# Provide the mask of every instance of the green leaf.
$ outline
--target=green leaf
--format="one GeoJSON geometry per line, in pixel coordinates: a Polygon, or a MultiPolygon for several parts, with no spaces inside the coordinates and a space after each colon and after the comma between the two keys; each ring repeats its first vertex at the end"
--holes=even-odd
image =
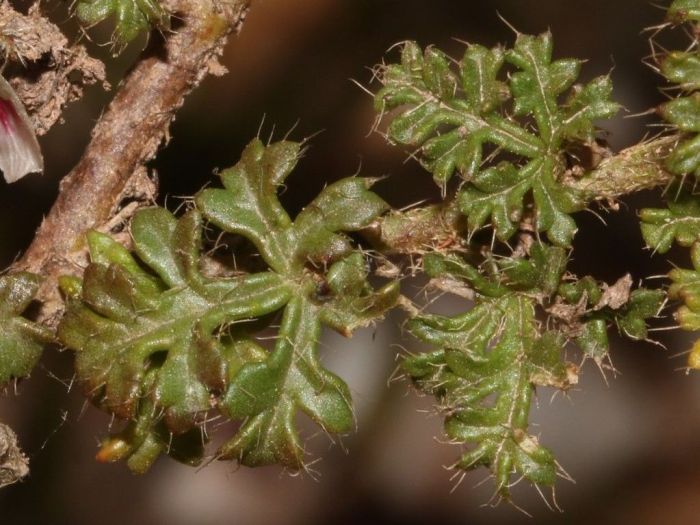
{"type": "Polygon", "coordinates": [[[637,340],[646,340],[648,337],[647,319],[657,316],[663,306],[666,296],[664,292],[660,290],[650,290],[642,288],[633,291],[630,296],[629,301],[616,317],[616,322],[620,331],[630,338],[637,340]]]}
{"type": "Polygon", "coordinates": [[[600,284],[596,280],[589,276],[585,276],[572,282],[563,283],[559,286],[558,293],[566,302],[573,304],[580,302],[584,298],[587,305],[593,306],[599,303],[603,294],[600,284]]]}
{"type": "Polygon", "coordinates": [[[300,151],[299,143],[281,142],[265,147],[261,141],[256,140],[247,146],[239,163],[234,167],[220,174],[226,189],[206,189],[197,196],[197,204],[207,218],[225,231],[245,236],[253,242],[269,266],[279,273],[297,273],[307,262],[326,264],[352,252],[350,238],[338,232],[345,231],[356,231],[366,227],[377,217],[389,209],[388,205],[369,189],[375,180],[356,177],[346,178],[326,187],[316,199],[302,211],[293,223],[277,199],[277,191],[295,165],[300,151]]]}
{"type": "MultiPolygon", "coordinates": [[[[664,119],[686,135],[671,152],[666,160],[666,166],[669,171],[678,175],[693,174],[696,178],[700,178],[700,123],[700,93],[695,92],[700,86],[700,56],[696,50],[680,52],[670,52],[662,61],[660,65],[661,72],[669,81],[680,85],[681,89],[689,93],[687,96],[676,98],[660,106],[659,111],[664,119]]],[[[699,21],[700,7],[696,1],[685,0],[674,2],[668,10],[668,18],[674,22],[699,21]]]]}
{"type": "Polygon", "coordinates": [[[661,115],[668,121],[682,131],[691,132],[700,132],[700,93],[695,93],[690,96],[674,99],[664,104],[661,108],[661,115]]]}
{"type": "Polygon", "coordinates": [[[550,451],[539,444],[536,437],[528,433],[528,418],[534,384],[566,386],[569,382],[566,367],[561,360],[562,340],[551,333],[539,336],[533,301],[517,294],[499,298],[485,300],[464,315],[451,318],[436,316],[418,316],[411,321],[409,327],[412,333],[424,341],[440,347],[441,351],[405,359],[404,368],[421,389],[438,396],[448,415],[445,426],[448,437],[454,441],[473,444],[457,465],[464,470],[486,465],[493,472],[499,494],[508,498],[511,476],[515,472],[535,483],[552,486],[556,478],[556,463],[550,451]]]}
{"type": "MultiPolygon", "coordinates": [[[[349,281],[342,284],[348,294],[315,304],[311,297],[302,294],[294,297],[286,307],[274,350],[265,361],[245,364],[240,371],[231,381],[221,403],[224,413],[233,419],[246,418],[246,422],[234,437],[222,446],[219,453],[221,457],[235,459],[248,466],[278,463],[294,468],[303,466],[303,449],[295,424],[297,412],[303,411],[326,432],[347,432],[352,428],[353,416],[350,392],[346,384],[338,377],[321,366],[317,355],[322,322],[346,334],[380,316],[398,300],[398,286],[393,282],[375,293],[369,289],[364,275],[361,289],[348,289],[349,281]],[[336,322],[339,317],[343,324],[336,322]]],[[[339,272],[337,265],[353,264],[341,260],[330,269],[329,275],[339,272]]]]}
{"type": "Polygon", "coordinates": [[[696,178],[700,178],[700,135],[696,134],[700,131],[700,93],[694,93],[686,97],[678,98],[666,103],[660,107],[660,113],[666,121],[672,124],[679,130],[686,133],[695,133],[695,135],[681,142],[675,147],[666,160],[666,166],[669,171],[678,175],[693,174],[696,178]]]}
{"type": "Polygon", "coordinates": [[[375,97],[376,109],[381,112],[405,106],[392,121],[388,130],[389,139],[398,143],[421,148],[421,162],[432,173],[437,184],[443,187],[457,170],[463,177],[470,177],[479,171],[485,145],[492,144],[533,159],[542,151],[543,145],[537,137],[496,111],[510,96],[508,86],[496,78],[503,64],[504,52],[499,48],[488,50],[481,46],[469,46],[459,66],[459,76],[449,70],[449,60],[439,51],[429,48],[423,53],[414,41],[403,46],[401,63],[387,66],[381,77],[383,87],[375,97]]]}
{"type": "Polygon", "coordinates": [[[655,251],[665,253],[670,249],[675,241],[681,246],[688,247],[700,239],[700,200],[695,196],[686,193],[682,193],[674,200],[669,201],[667,209],[643,209],[640,214],[642,235],[647,245],[655,251]]]}
{"type": "MultiPolygon", "coordinates": [[[[203,436],[199,428],[191,429],[183,434],[174,435],[158,416],[158,405],[150,398],[146,397],[140,400],[134,417],[121,432],[103,441],[96,458],[99,462],[114,462],[125,459],[130,470],[140,474],[147,472],[154,462],[161,454],[166,453],[180,462],[194,466],[199,464],[204,454],[203,436]]],[[[155,368],[146,373],[143,382],[147,390],[154,387],[158,372],[155,368]]]]}
{"type": "Polygon", "coordinates": [[[370,190],[372,179],[347,178],[329,186],[292,221],[277,199],[276,192],[296,163],[300,149],[299,144],[284,141],[266,147],[257,139],[246,148],[239,163],[221,174],[226,189],[206,189],[195,198],[205,217],[229,233],[242,235],[253,243],[269,267],[268,272],[211,275],[203,270],[204,256],[200,253],[203,225],[199,210],[190,210],[179,220],[162,208],[141,209],[132,221],[133,254],[104,234],[93,232],[88,235],[91,259],[81,282],[67,277],[61,282],[68,299],[68,309],[58,331],[63,343],[75,350],[78,378],[90,398],[100,407],[129,422],[123,431],[105,441],[97,458],[107,462],[125,459],[132,470],[143,473],[163,451],[191,465],[201,460],[203,450],[199,426],[213,406],[232,419],[246,419],[234,438],[222,447],[221,456],[235,458],[248,465],[278,462],[297,469],[303,465],[303,449],[295,426],[296,413],[304,411],[329,433],[350,430],[352,415],[349,390],[342,380],[321,367],[317,357],[319,335],[323,323],[349,336],[355,328],[368,325],[396,303],[399,293],[398,283],[390,283],[376,291],[367,282],[366,260],[344,233],[366,227],[389,207],[370,190]],[[253,333],[268,324],[269,314],[284,309],[276,346],[270,353],[257,343],[253,333]]]}
{"type": "Polygon", "coordinates": [[[585,86],[577,85],[573,86],[568,100],[564,107],[564,112],[562,116],[562,136],[569,140],[577,140],[582,142],[591,143],[595,141],[596,131],[593,121],[611,119],[620,111],[620,105],[611,101],[613,86],[609,76],[602,76],[596,78],[585,86]]]}
{"type": "MultiPolygon", "coordinates": [[[[660,115],[681,133],[681,139],[666,159],[665,165],[668,171],[680,176],[679,185],[681,190],[690,186],[686,181],[686,175],[694,175],[696,183],[700,178],[700,91],[700,53],[697,48],[697,24],[700,20],[700,2],[696,0],[674,0],[668,10],[667,18],[671,23],[678,24],[690,22],[695,44],[683,51],[670,51],[660,63],[661,73],[671,82],[676,84],[688,95],[670,100],[659,108],[660,115]]],[[[677,191],[676,198],[669,202],[667,210],[660,209],[642,210],[642,232],[648,245],[662,253],[669,250],[674,240],[682,246],[692,246],[691,253],[693,269],[676,268],[668,274],[673,283],[669,289],[669,298],[680,300],[684,303],[674,314],[679,324],[684,330],[700,330],[700,287],[699,283],[700,255],[700,201],[694,193],[694,184],[693,193],[677,191]]],[[[696,341],[688,357],[688,366],[692,369],[700,369],[700,343],[696,341]]]]}
{"type": "Polygon", "coordinates": [[[566,267],[568,257],[562,248],[533,244],[529,258],[489,258],[478,268],[453,255],[428,254],[424,260],[424,268],[431,277],[445,276],[468,283],[476,292],[474,307],[462,314],[451,317],[424,314],[413,317],[408,326],[413,335],[440,349],[406,358],[402,366],[420,390],[436,396],[446,415],[446,433],[452,441],[471,445],[456,465],[467,470],[485,465],[493,472],[500,496],[508,498],[511,476],[515,472],[538,484],[553,485],[556,475],[556,463],[550,451],[538,444],[537,438],[528,433],[528,418],[534,385],[568,388],[575,377],[571,372],[571,366],[561,360],[566,337],[554,332],[543,332],[536,316],[536,305],[556,294],[566,267]]]}
{"type": "Polygon", "coordinates": [[[503,283],[496,279],[490,278],[482,273],[479,269],[467,263],[460,257],[453,255],[446,255],[436,252],[432,252],[425,255],[423,259],[423,269],[427,275],[434,278],[444,276],[448,276],[455,279],[464,281],[479,294],[490,297],[499,297],[504,295],[510,291],[503,283]]]}
{"type": "Polygon", "coordinates": [[[516,232],[524,212],[526,195],[532,193],[536,206],[536,224],[538,231],[547,232],[551,241],[560,246],[569,246],[577,229],[574,221],[569,214],[584,208],[585,202],[572,190],[565,188],[552,178],[553,163],[547,158],[533,160],[520,169],[511,163],[504,162],[495,167],[481,172],[465,185],[459,195],[459,206],[468,219],[470,229],[477,229],[489,221],[493,225],[500,240],[506,241],[516,232]]]}
{"type": "Polygon", "coordinates": [[[23,378],[29,375],[39,359],[46,344],[53,341],[53,337],[48,329],[23,317],[22,313],[28,308],[38,289],[41,281],[39,276],[24,272],[0,276],[0,388],[14,378],[23,378]]]}
{"type": "Polygon", "coordinates": [[[216,330],[224,324],[258,317],[281,308],[291,295],[291,288],[274,273],[268,272],[225,279],[209,279],[200,272],[198,265],[200,243],[201,219],[196,211],[189,212],[179,220],[160,208],[141,210],[135,217],[132,232],[135,251],[144,255],[141,261],[152,269],[157,278],[146,272],[127,250],[105,235],[93,232],[89,235],[92,263],[86,268],[81,293],[70,297],[66,314],[59,328],[59,336],[65,344],[76,351],[76,372],[87,394],[100,406],[124,419],[134,419],[141,398],[148,397],[164,412],[164,420],[171,431],[181,434],[196,425],[210,407],[209,389],[200,376],[201,365],[197,358],[201,347],[213,344],[216,330]],[[151,387],[145,388],[145,378],[150,369],[158,369],[151,387]],[[160,227],[169,233],[161,237],[154,235],[160,227]]]}
{"type": "Polygon", "coordinates": [[[529,258],[500,258],[493,261],[488,259],[482,267],[491,269],[491,275],[485,275],[483,269],[472,266],[458,256],[435,253],[425,254],[423,261],[424,272],[431,277],[447,276],[464,281],[479,294],[488,297],[501,297],[513,291],[539,292],[547,297],[557,291],[568,261],[568,256],[563,248],[537,244],[533,244],[529,258]],[[499,269],[494,272],[494,266],[499,269]]]}
{"type": "Polygon", "coordinates": [[[358,252],[355,252],[334,264],[330,267],[326,276],[326,282],[329,290],[334,299],[330,301],[324,301],[320,313],[323,323],[340,333],[348,337],[358,328],[367,326],[395,305],[399,297],[400,288],[398,282],[392,282],[375,291],[368,281],[369,274],[364,256],[358,252]]]}
{"type": "Polygon", "coordinates": [[[144,31],[148,31],[152,27],[163,29],[169,28],[169,16],[163,8],[158,0],[79,0],[75,8],[75,12],[82,23],[91,26],[99,23],[113,15],[115,19],[115,27],[113,37],[115,43],[119,46],[123,46],[131,41],[144,31]]]}
{"type": "Polygon", "coordinates": [[[599,318],[595,318],[583,324],[580,335],[576,338],[576,342],[583,352],[585,357],[590,358],[600,365],[609,353],[609,341],[607,333],[607,322],[603,319],[599,318]]]}
{"type": "Polygon", "coordinates": [[[671,51],[660,63],[661,72],[669,81],[680,85],[683,90],[690,91],[695,90],[700,88],[700,57],[695,53],[675,51],[671,51]]]}
{"type": "Polygon", "coordinates": [[[691,255],[693,269],[685,269],[677,268],[668,273],[673,284],[669,287],[669,298],[679,300],[685,303],[676,311],[676,317],[682,329],[694,331],[700,330],[700,243],[696,243],[692,246],[691,255]]]}
{"type": "Polygon", "coordinates": [[[264,362],[245,365],[229,386],[222,404],[227,415],[233,419],[249,418],[236,436],[222,447],[220,452],[224,457],[238,459],[241,463],[251,466],[278,463],[298,468],[303,463],[303,447],[300,442],[295,423],[296,414],[301,409],[327,432],[346,432],[352,428],[353,416],[349,389],[340,378],[322,368],[316,356],[321,329],[320,316],[317,308],[307,299],[296,297],[287,306],[278,337],[278,342],[272,355],[264,362]]]}
{"type": "Polygon", "coordinates": [[[669,155],[666,162],[667,169],[673,173],[680,175],[689,174],[693,174],[696,178],[700,178],[700,135],[696,135],[695,137],[681,142],[669,155]]]}
{"type": "Polygon", "coordinates": [[[612,86],[609,77],[598,77],[585,86],[574,85],[580,68],[580,61],[567,59],[552,61],[552,35],[546,33],[537,37],[519,35],[513,49],[506,51],[499,47],[489,50],[481,46],[470,45],[456,68],[450,68],[450,61],[440,52],[428,47],[423,53],[413,41],[404,45],[401,63],[384,66],[379,77],[383,85],[376,95],[375,102],[378,111],[394,110],[387,132],[390,141],[407,145],[446,193],[447,181],[457,172],[465,181],[458,195],[461,210],[468,218],[468,227],[473,230],[489,224],[494,227],[499,238],[506,242],[516,231],[527,207],[534,198],[537,230],[548,234],[550,241],[561,246],[569,246],[577,228],[570,214],[583,209],[585,202],[580,195],[560,182],[566,170],[565,149],[576,142],[591,143],[596,137],[593,121],[612,117],[619,109],[619,105],[611,101],[612,86]],[[506,61],[515,66],[516,71],[506,76],[501,69],[506,61]],[[504,104],[513,95],[513,112],[504,104]],[[560,105],[559,100],[568,92],[567,100],[560,105]],[[531,119],[536,123],[536,133],[532,130],[531,119]]]}
{"type": "Polygon", "coordinates": [[[399,295],[398,283],[389,283],[376,292],[368,283],[365,257],[353,248],[349,237],[341,233],[363,229],[388,209],[388,205],[369,190],[373,179],[347,178],[330,185],[292,221],[277,200],[276,193],[295,164],[299,153],[299,145],[283,142],[266,147],[257,139],[247,147],[239,164],[221,174],[226,189],[206,189],[197,196],[196,202],[207,218],[227,232],[244,235],[254,242],[270,267],[295,287],[294,297],[286,307],[276,345],[269,357],[263,361],[245,364],[229,384],[223,396],[222,408],[229,417],[247,419],[236,436],[221,447],[221,456],[236,459],[247,465],[279,463],[298,469],[303,463],[303,448],[294,422],[300,409],[328,432],[345,432],[351,428],[353,422],[349,389],[341,379],[322,368],[317,358],[319,334],[323,323],[347,336],[356,328],[368,325],[396,303],[399,295]],[[309,268],[316,270],[320,274],[309,274],[309,268]]]}
{"type": "Polygon", "coordinates": [[[341,379],[321,367],[317,357],[319,337],[323,323],[349,336],[355,328],[369,325],[398,301],[399,285],[394,281],[375,291],[367,281],[367,262],[344,232],[365,228],[389,207],[369,190],[373,180],[352,177],[330,185],[292,221],[277,198],[277,191],[298,160],[300,144],[285,142],[265,146],[257,139],[246,148],[238,165],[220,173],[226,189],[207,188],[195,198],[200,212],[227,233],[241,235],[253,243],[270,270],[253,273],[204,271],[205,258],[201,253],[203,223],[199,210],[190,210],[179,220],[162,208],[141,209],[132,221],[133,254],[106,235],[95,232],[88,234],[91,259],[81,282],[68,278],[61,280],[69,305],[58,332],[63,343],[75,351],[77,376],[91,400],[107,411],[129,422],[124,430],[106,441],[97,459],[108,461],[124,459],[133,471],[144,472],[163,451],[192,465],[202,458],[202,440],[199,427],[213,406],[231,418],[245,420],[233,439],[223,446],[219,455],[253,465],[279,462],[295,469],[303,466],[303,450],[294,419],[302,410],[328,432],[343,432],[353,427],[349,390],[341,379]],[[282,309],[282,322],[274,349],[269,353],[255,340],[255,332],[269,325],[270,315],[282,309]]]}
{"type": "MultiPolygon", "coordinates": [[[[473,265],[457,255],[433,253],[424,256],[423,269],[432,278],[444,277],[463,288],[462,282],[473,290],[473,308],[451,317],[421,313],[409,321],[408,328],[413,335],[438,349],[406,358],[402,365],[419,390],[436,396],[446,417],[446,433],[452,441],[471,446],[455,466],[467,470],[481,466],[489,467],[495,477],[498,491],[502,497],[508,498],[512,474],[519,474],[537,484],[552,485],[556,474],[556,463],[550,451],[539,445],[538,439],[528,433],[528,417],[534,386],[549,386],[565,390],[578,381],[578,367],[563,360],[563,352],[569,341],[575,341],[585,356],[601,364],[608,354],[608,325],[614,322],[624,334],[636,339],[646,339],[647,333],[646,320],[658,314],[665,297],[663,292],[639,289],[631,293],[627,302],[623,302],[630,282],[624,277],[616,285],[608,286],[587,277],[575,280],[566,270],[568,255],[564,248],[534,242],[529,248],[529,256],[498,257],[486,256],[481,264],[473,265]]],[[[476,255],[468,252],[467,257],[474,259],[476,255]]]]}
{"type": "Polygon", "coordinates": [[[514,111],[516,115],[531,115],[535,118],[541,137],[546,144],[554,144],[558,130],[563,125],[556,98],[570,88],[578,76],[580,68],[580,61],[572,59],[564,59],[552,62],[552,54],[553,46],[551,34],[547,32],[538,37],[519,34],[513,49],[507,53],[507,60],[521,70],[512,75],[510,83],[514,99],[514,111]]]}

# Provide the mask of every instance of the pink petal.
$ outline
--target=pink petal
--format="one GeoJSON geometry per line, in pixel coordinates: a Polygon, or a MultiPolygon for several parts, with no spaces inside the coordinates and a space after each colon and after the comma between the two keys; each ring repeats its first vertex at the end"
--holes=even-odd
{"type": "Polygon", "coordinates": [[[4,78],[0,76],[0,167],[7,182],[12,183],[28,174],[43,171],[43,157],[30,120],[25,110],[11,86],[4,78]]]}

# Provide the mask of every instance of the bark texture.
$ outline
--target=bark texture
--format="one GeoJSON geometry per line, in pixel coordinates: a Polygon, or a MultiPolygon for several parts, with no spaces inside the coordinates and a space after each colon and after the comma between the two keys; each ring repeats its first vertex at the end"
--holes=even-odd
{"type": "Polygon", "coordinates": [[[91,141],[78,164],[60,183],[58,198],[41,225],[29,249],[12,269],[35,272],[46,278],[37,298],[43,302],[40,318],[51,325],[63,309],[57,286],[58,275],[78,273],[85,259],[84,231],[107,223],[119,210],[124,199],[142,191],[146,171],[145,164],[152,159],[167,136],[169,125],[186,97],[208,73],[219,74],[224,70],[217,60],[229,35],[239,29],[247,11],[250,0],[171,0],[164,5],[181,24],[165,37],[153,36],[151,44],[122,83],[115,97],[93,130],[91,141]]]}

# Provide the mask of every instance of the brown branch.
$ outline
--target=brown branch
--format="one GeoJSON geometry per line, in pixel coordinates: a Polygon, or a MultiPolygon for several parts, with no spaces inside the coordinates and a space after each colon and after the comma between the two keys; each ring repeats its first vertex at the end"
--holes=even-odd
{"type": "Polygon", "coordinates": [[[122,84],[120,89],[92,132],[92,140],[75,168],[61,181],[57,200],[41,225],[29,249],[13,268],[37,272],[46,279],[37,299],[43,301],[41,318],[51,323],[62,310],[62,303],[57,288],[57,280],[60,275],[77,273],[84,259],[84,232],[107,222],[117,209],[132,178],[143,177],[146,162],[152,159],[167,136],[168,127],[187,95],[209,72],[216,73],[222,69],[217,60],[230,33],[238,30],[248,8],[249,0],[171,0],[164,6],[182,22],[179,28],[165,36],[161,49],[147,49],[122,84]]]}

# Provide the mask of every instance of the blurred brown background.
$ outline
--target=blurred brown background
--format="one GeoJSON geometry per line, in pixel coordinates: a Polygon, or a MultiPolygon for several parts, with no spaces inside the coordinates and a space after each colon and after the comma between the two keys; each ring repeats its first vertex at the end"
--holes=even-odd
{"type": "MultiPolygon", "coordinates": [[[[332,446],[326,437],[307,430],[308,447],[324,459],[311,467],[319,474],[290,476],[276,468],[252,470],[216,463],[197,471],[163,458],[147,476],[134,477],[121,465],[98,465],[92,460],[99,438],[107,432],[110,419],[83,403],[78,391],[69,391],[71,356],[52,352],[16,393],[0,398],[0,417],[15,427],[32,462],[32,477],[0,492],[0,523],[16,524],[282,524],[421,523],[448,524],[694,524],[700,521],[700,377],[682,374],[683,359],[673,356],[689,347],[689,338],[677,332],[657,332],[669,351],[647,344],[630,346],[614,341],[613,361],[620,374],[605,381],[594,366],[587,366],[581,385],[567,397],[540,390],[533,428],[577,483],[559,482],[555,497],[566,514],[548,511],[536,492],[523,485],[515,489],[517,502],[535,516],[532,520],[505,504],[495,510],[481,507],[492,496],[490,481],[474,489],[487,473],[473,472],[456,491],[444,466],[456,459],[459,449],[440,443],[441,419],[430,414],[431,399],[418,398],[404,381],[387,382],[402,346],[415,350],[419,345],[401,334],[397,318],[384,323],[380,330],[359,332],[350,341],[327,333],[323,361],[351,384],[357,409],[357,432],[332,446]]],[[[282,198],[292,212],[310,200],[326,182],[360,171],[363,175],[392,175],[375,188],[396,207],[436,194],[429,177],[399,149],[387,146],[378,135],[367,135],[374,117],[370,98],[349,79],[367,84],[371,76],[368,68],[382,59],[390,45],[409,38],[461,55],[463,45],[451,37],[488,44],[512,43],[513,35],[496,13],[524,32],[553,31],[556,55],[588,58],[583,75],[589,78],[612,70],[616,98],[635,114],[661,102],[660,79],[640,61],[650,50],[642,28],[659,23],[663,11],[644,0],[494,0],[489,2],[442,0],[256,0],[240,36],[230,43],[223,61],[232,73],[223,78],[209,78],[188,101],[172,129],[172,140],[152,166],[160,175],[163,201],[171,208],[212,178],[213,170],[233,164],[265,118],[262,135],[280,138],[295,126],[291,138],[300,139],[319,132],[282,198]]],[[[48,171],[43,177],[31,176],[10,187],[0,181],[0,267],[9,264],[26,245],[54,197],[59,179],[74,165],[89,137],[89,130],[110,96],[95,89],[65,114],[65,121],[41,140],[48,171]]],[[[618,214],[604,214],[607,227],[590,213],[581,213],[574,268],[612,282],[630,269],[636,278],[666,272],[670,260],[685,264],[687,257],[681,250],[661,258],[643,250],[635,216],[638,207],[657,203],[651,193],[628,200],[618,214]]],[[[646,119],[621,117],[605,126],[616,149],[632,144],[648,132],[646,119]]],[[[108,67],[115,85],[140,49],[137,43],[108,67]]],[[[54,20],[66,20],[66,4],[48,4],[54,20]]],[[[107,50],[93,43],[90,52],[107,59],[107,50]]],[[[682,37],[665,37],[668,45],[684,46],[682,37]]],[[[440,305],[443,310],[460,308],[447,300],[440,305]]],[[[410,294],[419,284],[407,282],[405,292],[410,294]]],[[[108,29],[95,39],[107,39],[108,29]]]]}

